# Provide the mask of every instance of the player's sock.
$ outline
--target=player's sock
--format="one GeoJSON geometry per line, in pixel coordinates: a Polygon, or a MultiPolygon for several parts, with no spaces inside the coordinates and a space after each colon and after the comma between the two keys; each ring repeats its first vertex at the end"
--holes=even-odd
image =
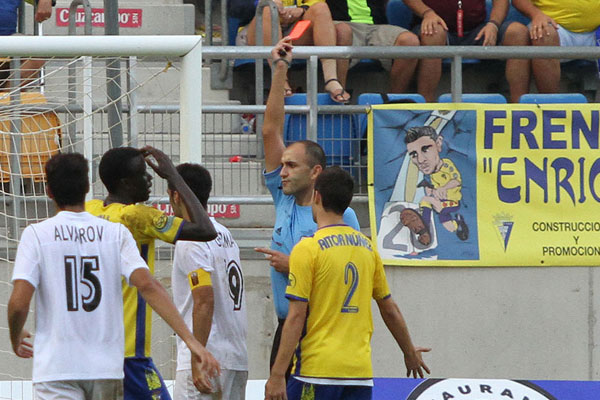
{"type": "Polygon", "coordinates": [[[421,207],[421,215],[425,225],[430,232],[430,225],[431,215],[432,209],[429,207],[421,207]]]}

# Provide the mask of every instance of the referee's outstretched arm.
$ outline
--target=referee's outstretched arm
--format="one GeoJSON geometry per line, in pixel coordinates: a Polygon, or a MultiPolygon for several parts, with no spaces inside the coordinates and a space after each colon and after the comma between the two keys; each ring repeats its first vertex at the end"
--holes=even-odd
{"type": "Polygon", "coordinates": [[[271,86],[267,102],[262,132],[265,158],[265,169],[267,173],[277,169],[281,164],[281,158],[285,148],[283,137],[284,119],[284,91],[288,68],[292,60],[292,46],[289,37],[285,37],[271,50],[273,75],[271,86]]]}

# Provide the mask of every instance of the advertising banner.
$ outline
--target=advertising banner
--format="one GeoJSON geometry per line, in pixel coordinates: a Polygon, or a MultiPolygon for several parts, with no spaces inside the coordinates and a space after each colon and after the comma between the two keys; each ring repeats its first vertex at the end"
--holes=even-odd
{"type": "Polygon", "coordinates": [[[372,236],[386,265],[471,266],[592,266],[600,264],[600,215],[597,211],[600,200],[599,106],[595,104],[494,105],[490,104],[398,104],[374,106],[369,116],[369,196],[372,236]]]}
{"type": "Polygon", "coordinates": [[[373,399],[382,400],[480,400],[573,400],[596,399],[600,390],[600,382],[590,381],[539,381],[496,379],[411,379],[389,378],[376,378],[374,382],[373,399]]]}
{"type": "MultiPolygon", "coordinates": [[[[235,219],[240,218],[240,204],[223,204],[209,203],[207,206],[207,214],[211,217],[218,218],[235,219]]],[[[168,215],[174,215],[173,209],[170,204],[162,203],[156,203],[151,205],[164,213],[168,215]]]]}
{"type": "MultiPolygon", "coordinates": [[[[121,8],[118,10],[119,22],[119,26],[123,28],[138,28],[142,26],[142,9],[130,9],[121,8]]],[[[56,26],[69,26],[69,15],[70,13],[69,8],[57,8],[55,12],[56,18],[56,26]]],[[[105,27],[104,16],[104,9],[100,8],[92,8],[91,23],[93,27],[105,27]]],[[[79,8],[76,14],[76,26],[83,26],[85,23],[85,13],[83,9],[79,8]]]]}

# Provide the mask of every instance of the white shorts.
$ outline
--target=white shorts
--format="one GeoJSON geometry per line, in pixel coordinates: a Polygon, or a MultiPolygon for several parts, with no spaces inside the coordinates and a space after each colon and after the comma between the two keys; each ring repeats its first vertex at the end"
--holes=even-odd
{"type": "Polygon", "coordinates": [[[34,395],[34,399],[39,400],[53,399],[78,400],[119,400],[123,399],[123,380],[104,379],[106,380],[70,380],[33,383],[34,395]]]}
{"type": "Polygon", "coordinates": [[[560,46],[595,46],[595,31],[580,33],[576,33],[568,30],[559,25],[558,29],[558,33],[560,40],[560,46]]]}
{"type": "MultiPolygon", "coordinates": [[[[192,378],[191,370],[176,371],[176,378],[173,396],[173,400],[215,400],[219,399],[236,400],[244,400],[248,375],[248,371],[239,371],[222,369],[219,377],[220,390],[210,394],[201,394],[195,387],[192,378]]],[[[213,388],[218,390],[219,388],[213,388]]]]}

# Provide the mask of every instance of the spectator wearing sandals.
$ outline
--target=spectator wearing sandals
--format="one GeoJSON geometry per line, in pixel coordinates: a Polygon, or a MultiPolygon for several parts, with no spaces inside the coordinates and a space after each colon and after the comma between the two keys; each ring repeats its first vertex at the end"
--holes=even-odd
{"type": "MultiPolygon", "coordinates": [[[[594,46],[596,42],[596,32],[600,30],[600,0],[573,0],[569,1],[553,0],[513,0],[513,6],[530,18],[529,32],[533,46],[594,46]]],[[[537,88],[540,93],[558,93],[561,72],[559,59],[532,59],[532,65],[533,73],[537,88]]]]}
{"type": "MultiPolygon", "coordinates": [[[[18,10],[22,0],[0,0],[0,36],[8,36],[17,34],[17,30],[18,10]]],[[[35,76],[40,68],[44,65],[44,61],[39,59],[27,59],[22,61],[21,68],[21,85],[29,83],[35,76]]],[[[40,23],[50,18],[52,11],[52,6],[55,5],[55,0],[36,0],[37,6],[35,16],[35,21],[40,23]]],[[[0,61],[0,71],[10,68],[10,63],[6,61],[0,61]]],[[[2,73],[0,79],[0,87],[7,83],[8,78],[6,73],[2,73]]]]}
{"type": "MultiPolygon", "coordinates": [[[[401,27],[387,24],[385,0],[326,0],[336,23],[337,45],[345,46],[419,46],[419,39],[415,34],[401,27]]],[[[381,59],[381,65],[390,72],[390,93],[401,93],[406,92],[414,74],[418,59],[381,59]]],[[[356,59],[351,61],[341,58],[338,62],[338,73],[341,83],[345,86],[348,68],[361,60],[356,59]]]]}
{"type": "MultiPolygon", "coordinates": [[[[504,21],[509,10],[509,0],[493,0],[489,21],[487,17],[485,0],[404,0],[404,2],[420,20],[414,31],[420,35],[421,45],[473,45],[494,46],[498,44],[509,46],[526,46],[530,44],[527,29],[523,24],[516,22],[504,21]],[[459,13],[462,17],[462,24],[457,24],[459,13]]],[[[529,92],[530,68],[530,61],[526,59],[507,59],[505,73],[509,86],[511,102],[518,102],[521,95],[529,92]]],[[[418,67],[417,88],[418,92],[423,95],[428,102],[435,101],[437,88],[441,75],[441,59],[421,59],[418,67]]]]}
{"type": "MultiPolygon", "coordinates": [[[[325,2],[316,0],[274,0],[279,12],[280,25],[278,39],[288,35],[295,23],[300,20],[310,20],[312,24],[300,39],[295,41],[294,45],[336,46],[336,33],[329,8],[325,2]]],[[[324,88],[329,94],[333,101],[341,103],[348,103],[350,96],[338,79],[335,59],[322,59],[321,63],[325,82],[324,88]]],[[[263,45],[271,45],[271,16],[269,7],[264,7],[263,12],[263,45]]],[[[254,18],[247,27],[247,45],[256,45],[256,18],[254,18]]],[[[284,91],[285,97],[293,95],[291,87],[286,80],[284,91]]],[[[242,39],[242,43],[235,44],[244,44],[242,39]]]]}

